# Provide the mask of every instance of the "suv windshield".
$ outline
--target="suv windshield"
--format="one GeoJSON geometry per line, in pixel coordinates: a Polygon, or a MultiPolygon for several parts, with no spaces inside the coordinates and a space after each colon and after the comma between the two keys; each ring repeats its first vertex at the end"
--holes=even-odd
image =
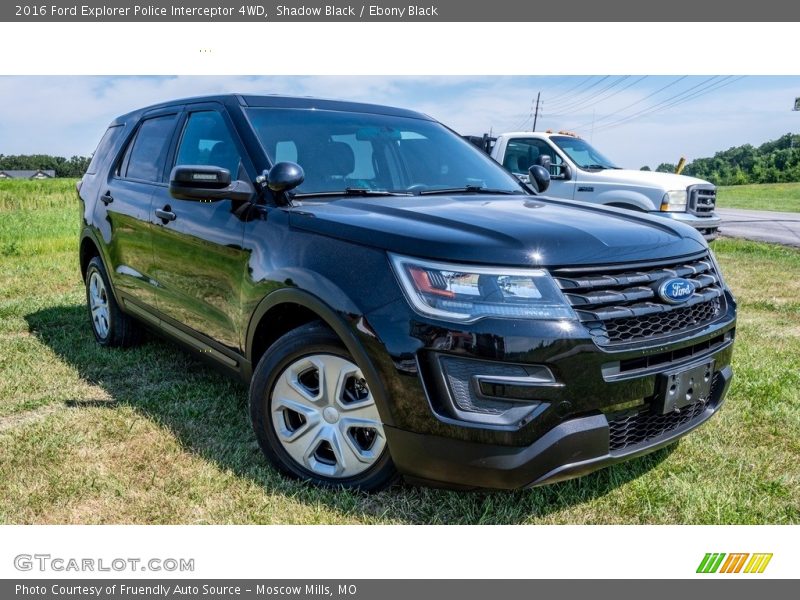
{"type": "Polygon", "coordinates": [[[577,166],[586,169],[620,169],[615,164],[603,155],[584,140],[579,138],[568,136],[551,136],[550,139],[574,161],[577,166]]]}
{"type": "Polygon", "coordinates": [[[312,194],[355,193],[364,196],[383,193],[422,194],[448,191],[452,193],[526,193],[518,181],[482,152],[437,122],[422,119],[375,114],[299,109],[249,108],[247,114],[252,126],[272,163],[286,161],[297,162],[304,170],[305,180],[296,190],[296,195],[312,194]]]}

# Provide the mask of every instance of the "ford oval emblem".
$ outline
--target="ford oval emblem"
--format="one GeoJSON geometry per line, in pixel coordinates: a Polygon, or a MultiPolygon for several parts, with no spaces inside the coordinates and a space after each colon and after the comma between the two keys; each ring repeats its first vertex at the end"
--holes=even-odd
{"type": "Polygon", "coordinates": [[[662,282],[658,288],[658,295],[666,302],[670,304],[678,304],[687,301],[693,294],[695,290],[695,283],[685,278],[671,278],[662,282]]]}

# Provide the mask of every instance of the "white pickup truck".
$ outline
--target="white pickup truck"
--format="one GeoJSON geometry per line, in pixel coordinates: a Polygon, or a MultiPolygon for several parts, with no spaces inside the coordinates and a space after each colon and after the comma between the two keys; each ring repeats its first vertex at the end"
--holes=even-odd
{"type": "Polygon", "coordinates": [[[715,214],[716,188],[712,183],[695,178],[669,173],[625,169],[618,167],[584,140],[572,133],[547,131],[543,132],[515,132],[501,134],[495,138],[487,136],[466,136],[469,140],[483,149],[495,160],[524,181],[528,181],[528,168],[537,164],[549,169],[552,179],[546,195],[558,198],[584,201],[651,213],[680,221],[696,228],[709,240],[716,237],[721,218],[715,214]]]}

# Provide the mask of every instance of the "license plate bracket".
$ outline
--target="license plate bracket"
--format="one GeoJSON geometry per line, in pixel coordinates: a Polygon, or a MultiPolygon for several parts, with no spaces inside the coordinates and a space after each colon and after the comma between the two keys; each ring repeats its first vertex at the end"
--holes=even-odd
{"type": "Polygon", "coordinates": [[[714,370],[714,360],[709,360],[691,367],[676,370],[660,374],[657,379],[655,402],[655,410],[661,414],[668,414],[681,409],[701,399],[707,401],[711,392],[714,370]]]}

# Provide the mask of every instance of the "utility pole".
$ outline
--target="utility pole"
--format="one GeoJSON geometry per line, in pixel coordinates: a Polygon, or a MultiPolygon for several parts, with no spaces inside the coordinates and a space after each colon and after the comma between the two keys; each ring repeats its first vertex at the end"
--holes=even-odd
{"type": "Polygon", "coordinates": [[[532,131],[535,132],[538,118],[541,92],[538,92],[537,94],[535,111],[534,116],[532,131]]]}

